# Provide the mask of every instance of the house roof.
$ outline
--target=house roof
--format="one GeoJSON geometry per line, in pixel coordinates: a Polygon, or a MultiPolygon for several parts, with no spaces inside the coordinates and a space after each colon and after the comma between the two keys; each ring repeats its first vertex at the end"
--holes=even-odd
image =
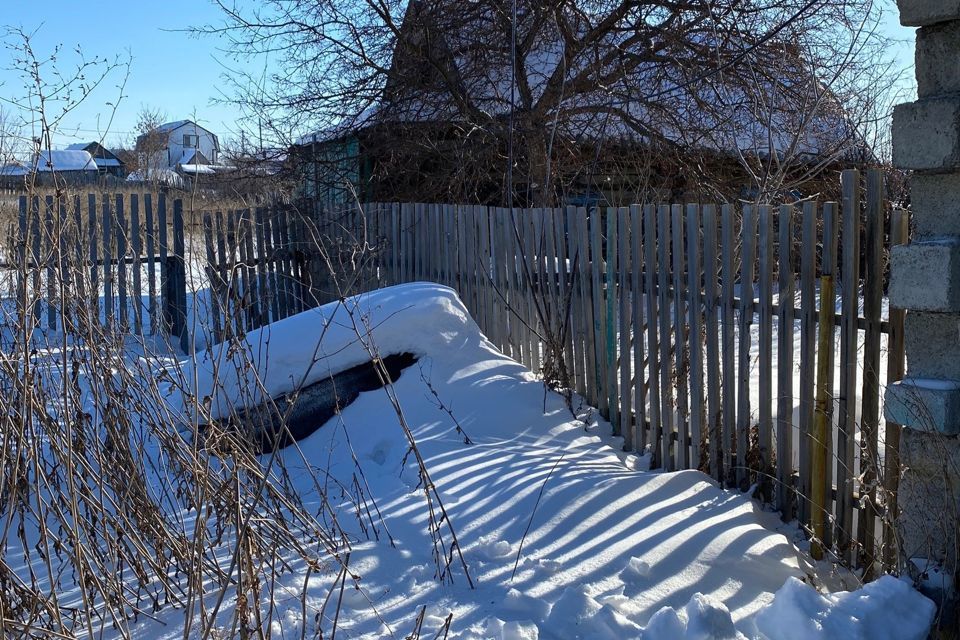
{"type": "Polygon", "coordinates": [[[113,167],[119,167],[123,166],[123,162],[112,152],[104,147],[98,141],[82,142],[68,145],[66,149],[72,151],[88,151],[94,158],[98,168],[113,167]]]}
{"type": "Polygon", "coordinates": [[[198,149],[194,148],[187,148],[189,149],[184,149],[179,160],[178,160],[177,164],[183,165],[190,164],[207,165],[211,164],[209,159],[198,149]]]}
{"type": "Polygon", "coordinates": [[[29,170],[21,164],[16,162],[0,166],[0,176],[23,176],[29,173],[29,170]]]}
{"type": "Polygon", "coordinates": [[[156,127],[155,131],[164,132],[170,132],[175,130],[187,124],[194,124],[195,126],[199,126],[194,123],[190,120],[184,119],[162,124],[156,127]]]}
{"type": "Polygon", "coordinates": [[[88,151],[69,149],[65,150],[42,150],[34,160],[33,166],[38,172],[69,171],[95,171],[99,168],[96,162],[88,151]]]}

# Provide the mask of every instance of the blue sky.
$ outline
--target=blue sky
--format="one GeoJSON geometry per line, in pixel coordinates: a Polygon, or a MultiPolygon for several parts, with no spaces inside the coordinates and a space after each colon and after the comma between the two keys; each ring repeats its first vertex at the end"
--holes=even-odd
{"type": "MultiPolygon", "coordinates": [[[[162,110],[170,121],[190,117],[228,139],[234,135],[240,115],[234,107],[214,103],[222,95],[224,64],[234,64],[219,51],[223,43],[211,37],[195,38],[182,31],[187,27],[221,22],[220,10],[207,0],[119,1],[89,0],[7,0],[0,15],[0,24],[36,32],[33,44],[38,56],[49,55],[57,44],[65,45],[61,62],[66,69],[76,60],[71,50],[79,45],[87,56],[125,56],[128,51],[133,57],[128,81],[107,133],[107,122],[113,109],[105,103],[116,103],[121,76],[117,73],[73,112],[60,128],[54,143],[58,147],[74,142],[104,138],[110,146],[130,141],[142,105],[162,110]]],[[[889,2],[882,27],[889,36],[906,41],[895,46],[899,66],[910,67],[913,63],[913,31],[899,26],[897,10],[889,2]]],[[[0,49],[0,95],[8,97],[23,94],[22,79],[11,69],[10,51],[0,49]]]]}
{"type": "MultiPolygon", "coordinates": [[[[223,45],[214,39],[191,37],[182,29],[220,21],[219,9],[205,0],[113,1],[44,0],[40,1],[5,1],[0,17],[0,24],[37,32],[32,43],[38,57],[51,54],[58,43],[65,47],[60,63],[66,70],[78,60],[72,49],[79,45],[87,57],[132,56],[129,78],[105,139],[110,145],[131,138],[141,105],[161,109],[170,121],[189,117],[227,137],[234,128],[239,114],[232,107],[213,104],[213,99],[220,97],[224,58],[217,48],[223,45]]],[[[55,145],[101,138],[113,109],[105,103],[116,103],[123,75],[116,73],[76,109],[60,128],[55,145]]],[[[11,70],[11,52],[0,49],[0,91],[4,97],[23,95],[23,82],[18,73],[11,70]]]]}

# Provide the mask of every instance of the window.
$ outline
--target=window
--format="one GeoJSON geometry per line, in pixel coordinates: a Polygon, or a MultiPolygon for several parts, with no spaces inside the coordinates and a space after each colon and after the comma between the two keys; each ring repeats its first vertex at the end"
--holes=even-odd
{"type": "Polygon", "coordinates": [[[196,135],[185,134],[183,137],[183,146],[187,148],[196,148],[198,145],[198,136],[196,135]]]}

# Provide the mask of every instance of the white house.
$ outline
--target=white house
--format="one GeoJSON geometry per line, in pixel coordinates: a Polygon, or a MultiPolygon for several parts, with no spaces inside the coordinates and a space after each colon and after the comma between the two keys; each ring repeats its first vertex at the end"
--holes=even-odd
{"type": "Polygon", "coordinates": [[[181,120],[159,125],[155,130],[137,137],[137,150],[143,158],[142,162],[148,174],[166,170],[189,174],[214,173],[213,167],[219,163],[220,144],[216,134],[190,120],[181,120]]]}

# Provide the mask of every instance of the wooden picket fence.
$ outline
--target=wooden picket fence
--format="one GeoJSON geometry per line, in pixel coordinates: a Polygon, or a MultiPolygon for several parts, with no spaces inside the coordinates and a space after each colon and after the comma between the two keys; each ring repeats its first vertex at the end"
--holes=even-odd
{"type": "Polygon", "coordinates": [[[364,206],[362,225],[328,225],[323,234],[376,249],[374,275],[363,282],[369,287],[429,279],[455,288],[486,336],[502,351],[550,379],[565,371],[567,384],[610,421],[629,451],[649,452],[655,469],[701,469],[728,487],[755,488],[789,519],[796,515],[815,537],[815,548],[836,552],[844,561],[869,567],[892,554],[897,481],[899,425],[881,423],[881,378],[891,383],[904,375],[903,314],[895,310],[881,317],[889,246],[907,241],[907,213],[886,203],[883,173],[847,171],[842,174],[843,202],[804,202],[787,205],[639,205],[623,208],[512,209],[444,204],[370,204],[364,206]]]}
{"type": "Polygon", "coordinates": [[[907,214],[885,202],[883,173],[848,171],[842,174],[843,201],[782,205],[638,205],[622,208],[511,209],[470,205],[375,203],[341,211],[326,211],[310,204],[204,215],[208,276],[212,284],[216,339],[226,339],[310,307],[380,286],[426,280],[454,287],[484,333],[502,351],[548,379],[569,386],[608,419],[628,450],[649,453],[654,469],[701,469],[728,487],[753,487],[789,519],[796,515],[815,537],[815,549],[831,550],[850,563],[872,567],[874,560],[892,561],[899,425],[880,423],[881,381],[895,381],[904,375],[903,312],[881,313],[889,245],[907,242],[907,214]]]}
{"type": "Polygon", "coordinates": [[[15,299],[19,322],[48,331],[75,331],[78,317],[94,318],[108,329],[124,333],[171,336],[184,349],[188,338],[183,210],[181,199],[174,200],[169,208],[165,194],[91,194],[59,197],[19,195],[19,213],[16,227],[8,231],[10,242],[0,268],[13,289],[6,297],[15,299]]]}

